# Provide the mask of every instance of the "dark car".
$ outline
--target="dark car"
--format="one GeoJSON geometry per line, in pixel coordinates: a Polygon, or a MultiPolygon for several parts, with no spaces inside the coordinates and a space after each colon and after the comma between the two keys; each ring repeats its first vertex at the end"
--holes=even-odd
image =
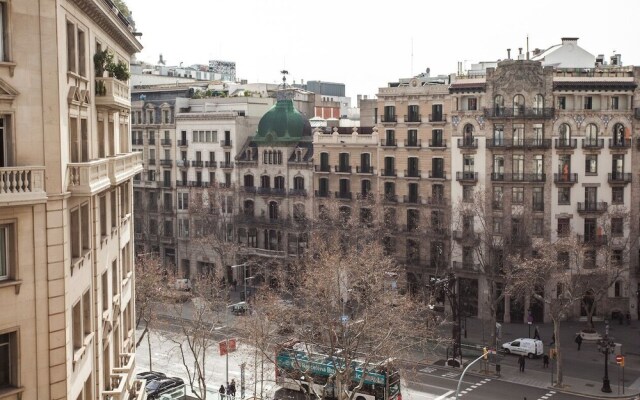
{"type": "Polygon", "coordinates": [[[168,378],[163,378],[151,381],[147,383],[146,387],[147,397],[149,400],[158,398],[160,395],[170,389],[175,388],[181,385],[184,385],[184,381],[180,378],[170,377],[168,378]]]}
{"type": "Polygon", "coordinates": [[[166,378],[165,374],[161,372],[151,371],[145,371],[147,372],[142,372],[137,374],[136,377],[138,379],[144,379],[148,382],[154,380],[166,378]]]}

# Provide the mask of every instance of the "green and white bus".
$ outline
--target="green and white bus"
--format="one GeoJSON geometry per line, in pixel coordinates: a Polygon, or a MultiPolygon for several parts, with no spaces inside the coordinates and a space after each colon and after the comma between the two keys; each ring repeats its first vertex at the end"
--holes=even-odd
{"type": "MultiPolygon", "coordinates": [[[[325,398],[338,398],[340,383],[332,379],[336,372],[336,367],[344,366],[344,359],[319,353],[307,351],[305,344],[298,341],[292,340],[279,346],[276,355],[276,381],[281,387],[292,390],[320,394],[325,398]]],[[[400,388],[400,375],[398,369],[394,367],[392,359],[369,365],[365,370],[361,361],[352,361],[352,379],[348,393],[358,386],[364,375],[363,385],[354,396],[354,400],[402,400],[400,388]]]]}

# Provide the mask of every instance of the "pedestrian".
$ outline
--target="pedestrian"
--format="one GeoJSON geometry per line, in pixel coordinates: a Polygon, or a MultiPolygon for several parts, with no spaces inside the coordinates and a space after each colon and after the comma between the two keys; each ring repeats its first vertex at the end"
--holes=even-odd
{"type": "Polygon", "coordinates": [[[518,360],[519,368],[520,372],[524,372],[525,368],[525,359],[524,355],[520,355],[518,360]]]}
{"type": "Polygon", "coordinates": [[[540,336],[538,327],[536,324],[534,332],[534,339],[540,340],[540,336]]]}
{"type": "Polygon", "coordinates": [[[232,379],[230,386],[230,396],[235,399],[236,391],[236,386],[235,379],[232,379]]]}
{"type": "Polygon", "coordinates": [[[221,384],[220,389],[219,387],[219,392],[220,400],[224,400],[225,396],[225,389],[224,385],[221,384]]]}
{"type": "Polygon", "coordinates": [[[230,399],[231,396],[231,389],[230,384],[231,383],[227,382],[226,389],[226,393],[230,399]]]}
{"type": "Polygon", "coordinates": [[[544,354],[543,359],[543,368],[548,368],[549,364],[549,356],[546,354],[544,354]]]}
{"type": "Polygon", "coordinates": [[[580,334],[577,334],[575,339],[575,343],[576,341],[578,347],[578,351],[580,350],[581,346],[583,340],[580,334]]]}
{"type": "Polygon", "coordinates": [[[555,344],[555,334],[556,333],[552,334],[552,338],[550,343],[550,347],[553,347],[555,344]]]}
{"type": "Polygon", "coordinates": [[[630,325],[631,321],[631,315],[629,311],[627,311],[626,314],[626,319],[627,325],[630,325]]]}
{"type": "Polygon", "coordinates": [[[236,279],[234,279],[232,283],[233,287],[233,290],[234,292],[237,291],[237,285],[238,283],[236,279]]]}

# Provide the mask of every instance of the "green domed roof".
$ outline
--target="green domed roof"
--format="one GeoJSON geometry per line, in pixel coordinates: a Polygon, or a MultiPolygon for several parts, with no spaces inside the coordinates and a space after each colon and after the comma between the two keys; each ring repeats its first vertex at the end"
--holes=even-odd
{"type": "Polygon", "coordinates": [[[254,138],[255,142],[296,142],[306,137],[311,138],[312,134],[311,127],[308,119],[294,108],[292,100],[288,99],[281,99],[269,110],[264,114],[259,123],[257,132],[254,138]]]}

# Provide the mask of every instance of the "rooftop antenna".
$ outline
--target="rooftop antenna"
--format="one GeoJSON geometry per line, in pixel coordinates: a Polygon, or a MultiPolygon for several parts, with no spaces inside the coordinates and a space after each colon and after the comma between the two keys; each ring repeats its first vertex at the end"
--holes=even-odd
{"type": "Polygon", "coordinates": [[[526,59],[529,60],[529,36],[527,33],[526,40],[526,59]]]}
{"type": "Polygon", "coordinates": [[[288,71],[283,69],[279,72],[283,75],[282,78],[282,84],[284,90],[286,87],[286,75],[290,74],[289,73],[288,71]]]}

